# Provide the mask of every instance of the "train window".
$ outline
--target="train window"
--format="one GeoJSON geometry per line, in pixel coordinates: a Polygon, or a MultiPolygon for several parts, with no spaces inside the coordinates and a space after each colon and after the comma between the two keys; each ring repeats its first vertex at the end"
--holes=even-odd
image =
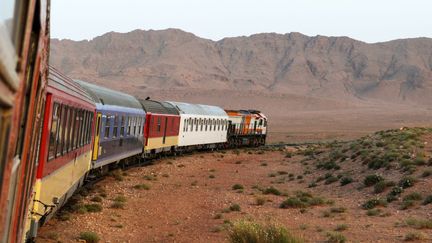
{"type": "Polygon", "coordinates": [[[69,142],[69,136],[70,118],[70,110],[68,106],[65,106],[65,110],[66,112],[64,124],[65,124],[64,131],[64,139],[63,150],[63,154],[66,154],[68,150],[69,142]]]}
{"type": "Polygon", "coordinates": [[[88,111],[86,111],[87,113],[87,122],[88,126],[87,124],[86,137],[86,144],[89,144],[91,140],[91,130],[93,118],[93,113],[88,111]]]}
{"type": "Polygon", "coordinates": [[[80,127],[79,144],[81,148],[83,145],[83,137],[85,129],[85,117],[84,117],[85,115],[84,110],[80,110],[80,127]]]}
{"type": "Polygon", "coordinates": [[[117,137],[118,127],[118,115],[116,115],[118,114],[114,115],[114,119],[113,130],[113,138],[116,138],[117,137]]]}
{"type": "Polygon", "coordinates": [[[143,118],[139,117],[138,122],[138,135],[142,134],[141,133],[141,125],[142,119],[143,118]]]}
{"type": "Polygon", "coordinates": [[[198,119],[196,117],[195,119],[195,130],[198,131],[199,123],[198,119]]]}
{"type": "Polygon", "coordinates": [[[111,136],[109,134],[110,132],[110,126],[111,126],[110,122],[110,118],[111,118],[110,114],[107,114],[106,117],[105,125],[104,138],[107,139],[111,136]]]}
{"type": "Polygon", "coordinates": [[[82,145],[85,145],[86,143],[86,139],[88,127],[88,114],[86,110],[83,110],[83,121],[82,138],[82,145]]]}
{"type": "Polygon", "coordinates": [[[63,105],[60,105],[59,112],[58,128],[57,137],[56,156],[57,157],[61,155],[62,153],[63,140],[64,124],[64,120],[65,110],[63,105]]]}
{"type": "Polygon", "coordinates": [[[131,117],[128,117],[128,128],[127,135],[130,135],[131,133],[131,117]]]}
{"type": "Polygon", "coordinates": [[[158,117],[157,122],[157,131],[160,132],[161,130],[161,119],[162,118],[158,117]]]}
{"type": "Polygon", "coordinates": [[[136,132],[136,117],[132,117],[132,122],[131,120],[133,131],[131,131],[132,135],[135,136],[136,132]]]}
{"type": "Polygon", "coordinates": [[[81,147],[79,145],[79,139],[81,126],[80,121],[81,119],[80,118],[81,114],[79,109],[76,109],[76,126],[75,143],[76,148],[77,148],[81,147]]]}
{"type": "Polygon", "coordinates": [[[91,133],[93,118],[93,113],[89,111],[87,111],[88,115],[88,125],[86,135],[86,140],[87,140],[86,144],[90,144],[91,140],[91,133]]]}
{"type": "Polygon", "coordinates": [[[67,150],[69,153],[72,149],[73,134],[74,122],[74,108],[70,107],[69,108],[68,126],[68,132],[66,136],[67,136],[68,143],[67,144],[67,150]]]}
{"type": "Polygon", "coordinates": [[[79,124],[79,111],[76,107],[75,110],[74,121],[74,125],[73,142],[73,149],[79,148],[78,147],[78,140],[79,124]]]}
{"type": "Polygon", "coordinates": [[[200,117],[200,121],[199,119],[200,123],[200,131],[203,131],[203,121],[200,117]]]}
{"type": "Polygon", "coordinates": [[[121,119],[121,124],[120,133],[120,137],[123,137],[124,136],[125,122],[125,116],[122,116],[121,119]]]}
{"type": "Polygon", "coordinates": [[[72,108],[71,124],[70,135],[70,144],[69,146],[71,150],[74,150],[76,148],[75,145],[74,141],[75,135],[75,131],[76,131],[75,127],[76,121],[76,109],[74,108],[72,108]]]}
{"type": "Polygon", "coordinates": [[[59,105],[56,103],[54,103],[53,108],[52,114],[51,125],[49,140],[49,145],[48,160],[55,158],[55,153],[57,137],[58,123],[59,109],[59,105]]]}

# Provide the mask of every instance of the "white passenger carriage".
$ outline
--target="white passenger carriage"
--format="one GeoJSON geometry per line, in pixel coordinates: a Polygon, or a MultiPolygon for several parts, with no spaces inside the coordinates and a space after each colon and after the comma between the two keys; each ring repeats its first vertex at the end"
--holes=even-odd
{"type": "Polygon", "coordinates": [[[228,115],[222,108],[215,106],[174,102],[169,102],[179,110],[180,116],[180,126],[178,146],[181,148],[188,147],[212,148],[222,146],[227,140],[228,119],[228,115]]]}

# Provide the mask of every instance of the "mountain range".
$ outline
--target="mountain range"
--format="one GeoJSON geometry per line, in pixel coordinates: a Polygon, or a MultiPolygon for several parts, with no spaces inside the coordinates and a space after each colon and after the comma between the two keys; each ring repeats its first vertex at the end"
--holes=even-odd
{"type": "Polygon", "coordinates": [[[349,109],[359,107],[376,107],[398,111],[421,108],[429,112],[432,105],[432,39],[426,38],[403,39],[371,44],[345,37],[307,36],[300,33],[289,33],[285,34],[265,33],[246,36],[227,38],[215,41],[198,37],[193,34],[176,29],[164,30],[137,30],[127,33],[110,32],[90,40],[79,41],[51,39],[50,64],[72,78],[81,79],[127,92],[144,98],[148,96],[161,99],[172,99],[222,105],[231,108],[258,108],[283,120],[291,111],[349,109]]]}

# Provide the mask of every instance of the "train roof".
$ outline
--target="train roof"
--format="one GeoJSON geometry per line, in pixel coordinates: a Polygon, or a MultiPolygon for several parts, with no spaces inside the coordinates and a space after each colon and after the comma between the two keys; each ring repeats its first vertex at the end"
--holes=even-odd
{"type": "Polygon", "coordinates": [[[54,68],[50,66],[49,67],[48,86],[49,86],[58,90],[69,94],[89,103],[90,103],[94,106],[94,102],[92,98],[85,89],[83,89],[80,85],[76,84],[73,80],[60,72],[54,68]]]}
{"type": "Polygon", "coordinates": [[[116,106],[134,108],[138,109],[142,109],[140,102],[133,96],[128,94],[113,90],[93,84],[80,80],[73,80],[77,83],[84,89],[87,91],[92,98],[97,104],[108,105],[112,105],[116,106]]]}
{"type": "Polygon", "coordinates": [[[171,104],[167,102],[161,102],[153,100],[147,100],[139,99],[139,101],[142,105],[145,111],[157,114],[164,114],[179,115],[179,113],[177,109],[171,104]]]}
{"type": "Polygon", "coordinates": [[[171,104],[177,108],[180,114],[187,114],[200,115],[221,116],[227,116],[227,114],[222,108],[215,106],[206,105],[198,104],[193,104],[180,102],[166,101],[171,104]]]}

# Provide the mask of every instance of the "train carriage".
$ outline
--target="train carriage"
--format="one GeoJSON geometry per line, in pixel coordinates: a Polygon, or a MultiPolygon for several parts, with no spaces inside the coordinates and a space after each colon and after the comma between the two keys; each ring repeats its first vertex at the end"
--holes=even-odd
{"type": "Polygon", "coordinates": [[[0,21],[0,206],[2,210],[0,216],[0,242],[22,242],[24,237],[24,228],[29,217],[29,206],[32,199],[33,186],[35,179],[35,174],[41,122],[40,114],[43,107],[43,101],[48,72],[47,72],[49,44],[49,1],[43,0],[7,0],[0,3],[0,21]]]}
{"type": "Polygon", "coordinates": [[[145,100],[139,99],[146,113],[146,119],[144,133],[144,157],[150,157],[162,152],[174,152],[178,144],[178,140],[180,121],[180,116],[177,109],[172,105],[166,102],[162,102],[151,100],[145,100]]]}
{"type": "Polygon", "coordinates": [[[264,145],[265,143],[267,131],[267,119],[264,114],[259,111],[253,110],[226,110],[229,117],[228,134],[228,143],[231,147],[236,146],[240,146],[244,145],[255,146],[264,145]]]}
{"type": "Polygon", "coordinates": [[[36,236],[37,228],[41,225],[54,214],[57,209],[61,207],[79,186],[83,184],[85,176],[90,168],[91,158],[91,148],[95,111],[96,107],[90,96],[78,85],[71,80],[54,69],[50,67],[49,81],[47,89],[45,112],[43,119],[42,137],[39,156],[39,162],[36,176],[35,193],[32,214],[33,215],[31,227],[28,233],[30,238],[36,236]]]}
{"type": "Polygon", "coordinates": [[[143,150],[143,132],[145,120],[145,113],[139,101],[134,97],[130,95],[92,84],[79,80],[75,80],[79,85],[89,93],[96,105],[96,110],[97,114],[95,139],[93,147],[92,164],[92,169],[100,168],[107,169],[106,165],[115,164],[118,162],[127,162],[127,160],[139,157],[143,150]]]}
{"type": "Polygon", "coordinates": [[[180,128],[178,145],[180,149],[203,148],[211,148],[222,147],[227,140],[228,116],[222,108],[214,106],[176,102],[169,101],[169,103],[178,109],[180,114],[180,128]]]}

